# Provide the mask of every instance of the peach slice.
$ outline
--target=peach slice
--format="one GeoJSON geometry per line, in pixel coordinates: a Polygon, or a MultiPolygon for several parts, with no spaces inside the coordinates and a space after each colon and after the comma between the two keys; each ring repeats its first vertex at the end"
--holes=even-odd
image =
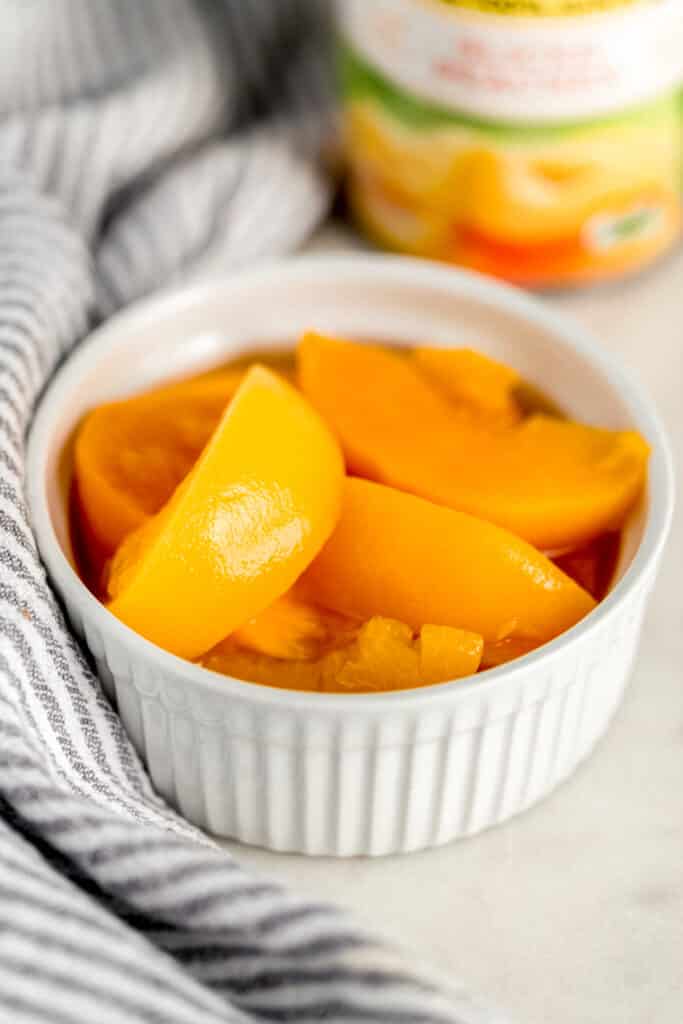
{"type": "Polygon", "coordinates": [[[575,624],[596,605],[593,598],[542,554],[520,538],[488,522],[389,487],[356,478],[346,478],[341,516],[333,535],[303,576],[298,588],[307,600],[342,614],[364,620],[377,616],[393,617],[417,631],[427,624],[461,628],[481,634],[488,643],[515,636],[541,644],[575,624]]]}
{"type": "Polygon", "coordinates": [[[538,414],[502,431],[468,417],[459,416],[450,403],[406,360],[383,349],[308,333],[298,344],[299,385],[339,437],[351,472],[496,523],[545,550],[576,547],[602,533],[619,528],[643,488],[649,448],[637,432],[599,429],[538,414]]]}
{"type": "Polygon", "coordinates": [[[343,478],[343,461],[336,441],[319,416],[295,389],[267,369],[256,366],[248,372],[199,460],[162,510],[125,540],[113,559],[108,586],[111,612],[144,637],[181,657],[196,658],[256,616],[289,589],[329,537],[339,515],[343,478]]]}
{"type": "Polygon", "coordinates": [[[484,421],[496,425],[513,425],[521,419],[521,409],[514,397],[514,390],[521,380],[515,370],[481,353],[467,348],[447,349],[421,347],[414,350],[412,354],[416,367],[436,389],[440,390],[446,398],[482,417],[484,421]]]}
{"type": "Polygon", "coordinates": [[[331,650],[349,643],[354,637],[360,625],[357,621],[310,604],[296,597],[295,587],[233,633],[230,638],[231,643],[258,653],[283,660],[311,660],[320,657],[331,650]]]}
{"type": "Polygon", "coordinates": [[[77,501],[82,528],[90,538],[96,560],[110,557],[127,534],[139,527],[148,516],[157,513],[189,471],[209,439],[243,376],[243,372],[223,371],[155,389],[128,399],[104,404],[87,414],[80,427],[75,441],[74,470],[77,501]]]}

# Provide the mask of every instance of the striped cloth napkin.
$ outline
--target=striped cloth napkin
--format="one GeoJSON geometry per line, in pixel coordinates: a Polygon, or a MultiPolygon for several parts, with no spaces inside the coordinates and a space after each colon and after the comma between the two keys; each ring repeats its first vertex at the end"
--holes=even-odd
{"type": "Polygon", "coordinates": [[[279,1021],[372,1022],[376,1024],[489,1024],[500,1019],[471,1001],[458,986],[428,978],[394,952],[364,935],[337,910],[305,901],[270,882],[255,877],[166,807],[156,794],[51,592],[37,554],[24,499],[24,437],[37,398],[53,370],[93,322],[158,285],[216,263],[227,268],[294,248],[323,216],[329,197],[314,158],[325,116],[325,54],[313,8],[288,0],[0,0],[0,656],[0,1022],[7,1023],[87,1024],[279,1021]]]}

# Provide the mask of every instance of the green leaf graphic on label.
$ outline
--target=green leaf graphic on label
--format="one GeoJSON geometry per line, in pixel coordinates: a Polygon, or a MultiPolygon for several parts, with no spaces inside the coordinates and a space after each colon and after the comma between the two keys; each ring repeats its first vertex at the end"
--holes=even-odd
{"type": "Polygon", "coordinates": [[[604,214],[593,217],[586,225],[586,238],[590,247],[599,251],[606,251],[631,240],[648,237],[661,228],[663,214],[659,207],[641,205],[621,215],[610,215],[604,214]]]}

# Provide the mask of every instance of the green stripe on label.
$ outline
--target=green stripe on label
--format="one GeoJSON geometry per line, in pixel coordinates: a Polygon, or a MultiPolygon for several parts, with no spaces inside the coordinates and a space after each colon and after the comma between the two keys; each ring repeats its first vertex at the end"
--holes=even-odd
{"type": "Polygon", "coordinates": [[[624,112],[591,119],[557,123],[541,122],[510,122],[474,117],[422,99],[392,82],[346,43],[342,41],[338,48],[338,68],[342,94],[345,99],[372,99],[396,120],[416,130],[428,131],[444,127],[466,127],[497,138],[517,141],[560,138],[597,126],[619,125],[643,118],[678,118],[678,93],[670,94],[624,112]]]}

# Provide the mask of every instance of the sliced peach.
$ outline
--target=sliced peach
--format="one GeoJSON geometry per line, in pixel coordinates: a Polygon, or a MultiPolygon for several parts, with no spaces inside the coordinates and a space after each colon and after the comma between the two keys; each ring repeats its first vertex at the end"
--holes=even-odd
{"type": "Polygon", "coordinates": [[[138,527],[149,516],[158,512],[190,469],[206,444],[243,377],[243,372],[225,371],[154,389],[128,399],[101,405],[87,415],[80,426],[75,442],[74,461],[75,486],[82,527],[91,538],[98,559],[110,557],[127,534],[138,527]]]}
{"type": "Polygon", "coordinates": [[[470,631],[451,627],[426,624],[421,628],[419,638],[420,660],[420,676],[423,684],[436,683],[462,678],[475,673],[480,666],[484,643],[480,634],[470,631]]]}
{"type": "Polygon", "coordinates": [[[248,682],[257,683],[277,688],[299,691],[314,692],[321,690],[321,666],[317,660],[295,659],[280,659],[236,644],[228,637],[205,654],[199,661],[200,665],[212,671],[248,682]]]}
{"type": "Polygon", "coordinates": [[[481,636],[464,630],[447,627],[423,626],[417,637],[406,624],[387,618],[375,616],[362,626],[353,647],[336,652],[329,659],[336,659],[335,670],[324,680],[323,687],[326,691],[361,692],[411,688],[453,680],[474,674],[479,666],[483,645],[481,636]]]}
{"type": "Polygon", "coordinates": [[[343,477],[342,455],[329,429],[301,395],[275,374],[259,366],[250,369],[194,468],[161,511],[122,543],[113,561],[109,582],[110,610],[138,633],[177,655],[198,658],[226,636],[252,619],[290,588],[330,535],[339,514],[343,477]]]}
{"type": "Polygon", "coordinates": [[[599,429],[536,414],[501,432],[467,417],[455,415],[451,404],[405,359],[377,347],[332,339],[309,333],[302,338],[298,348],[299,385],[339,436],[351,472],[495,522],[543,549],[577,546],[602,532],[619,528],[643,488],[649,449],[637,432],[599,429]]]}
{"type": "MultiPolygon", "coordinates": [[[[331,691],[335,689],[387,689],[436,683],[472,674],[477,671],[483,650],[483,638],[475,633],[444,626],[424,625],[416,638],[410,627],[390,619],[376,617],[363,624],[356,620],[312,605],[289,593],[280,598],[254,620],[235,632],[206,656],[216,670],[226,672],[231,658],[244,666],[244,654],[235,652],[238,647],[279,660],[273,672],[276,679],[288,677],[281,663],[306,661],[315,666],[310,672],[318,677],[315,688],[331,691]]],[[[267,681],[268,662],[256,657],[253,662],[263,681],[267,681]]],[[[298,665],[291,669],[291,688],[307,673],[298,665]]]]}
{"type": "Polygon", "coordinates": [[[447,627],[424,626],[417,637],[406,624],[375,616],[347,636],[345,645],[309,659],[285,660],[244,649],[236,643],[236,635],[218,645],[203,658],[201,663],[212,670],[262,684],[296,690],[335,692],[373,692],[410,688],[457,679],[477,672],[484,642],[477,634],[447,627]]]}
{"type": "Polygon", "coordinates": [[[592,597],[537,550],[516,536],[488,522],[389,487],[356,478],[346,478],[341,517],[331,537],[298,584],[304,597],[316,604],[360,620],[383,615],[407,624],[416,631],[426,624],[460,627],[480,634],[488,641],[497,641],[509,636],[523,637],[540,644],[572,626],[596,605],[592,597]]]}
{"type": "Polygon", "coordinates": [[[487,422],[498,425],[511,425],[521,420],[521,410],[515,398],[514,390],[521,380],[515,370],[476,351],[466,348],[445,349],[421,347],[414,350],[412,354],[417,368],[435,388],[439,390],[449,399],[480,416],[487,422]]]}
{"type": "Polygon", "coordinates": [[[480,666],[482,670],[498,667],[531,652],[538,645],[531,640],[512,636],[508,636],[500,640],[485,643],[480,666]]]}
{"type": "Polygon", "coordinates": [[[313,659],[350,642],[357,632],[360,623],[334,612],[317,607],[296,597],[292,591],[278,599],[253,619],[234,632],[230,637],[231,643],[276,658],[286,660],[313,659]]]}

